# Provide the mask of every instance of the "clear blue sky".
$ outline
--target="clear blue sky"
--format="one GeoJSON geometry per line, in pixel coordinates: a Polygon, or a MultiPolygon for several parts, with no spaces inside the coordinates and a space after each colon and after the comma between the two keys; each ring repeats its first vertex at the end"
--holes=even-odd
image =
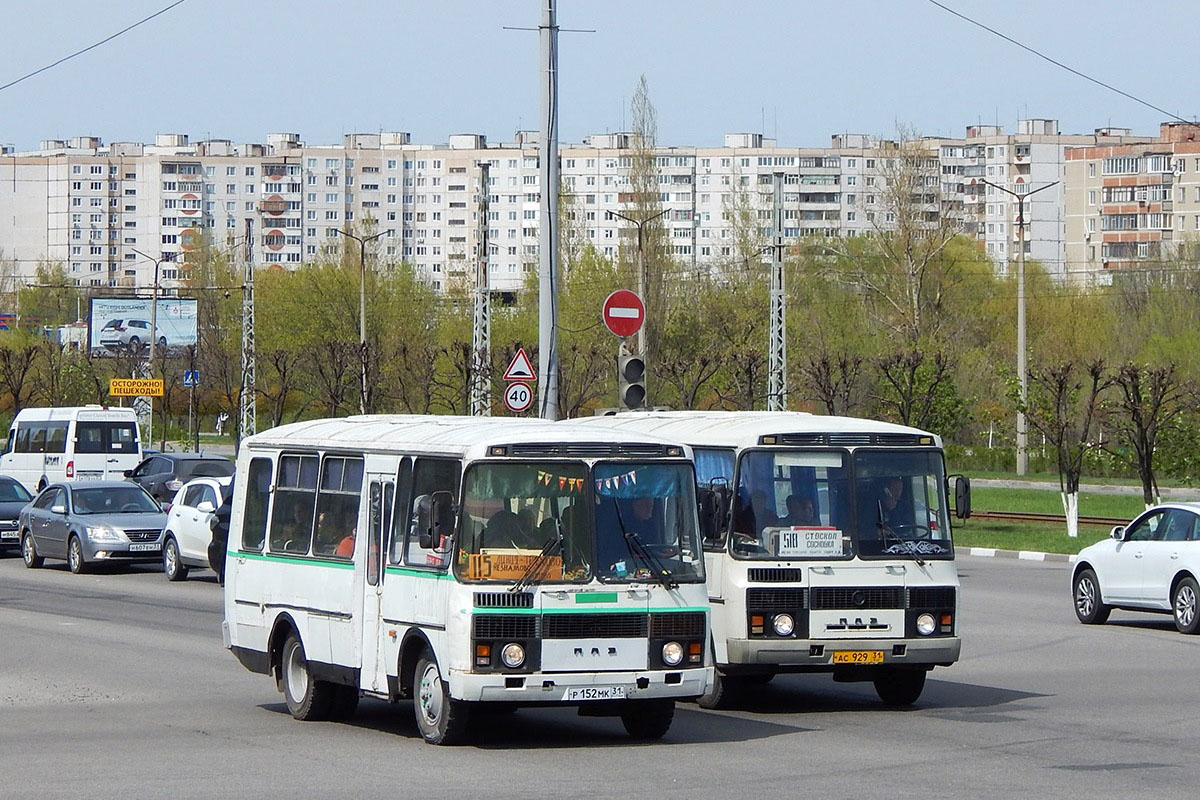
{"type": "MultiPolygon", "coordinates": [[[[291,0],[191,0],[123,37],[0,94],[0,142],[31,150],[43,139],[95,134],[106,140],[150,140],[157,131],[262,142],[268,132],[295,131],[311,144],[334,143],[348,131],[407,130],[420,142],[444,142],[450,132],[483,132],[494,142],[539,124],[537,33],[502,30],[503,26],[537,26],[539,0],[291,0]]],[[[559,0],[560,26],[596,29],[596,33],[563,33],[560,42],[560,136],[565,142],[624,126],[629,119],[628,102],[640,75],[646,74],[659,116],[660,144],[719,145],[723,132],[760,130],[790,146],[826,146],[831,132],[892,133],[898,121],[926,134],[961,135],[966,124],[998,122],[1010,130],[1019,116],[1058,118],[1064,131],[1081,133],[1110,123],[1154,133],[1162,115],[1053,67],[921,0],[818,1],[814,0],[559,0]]],[[[1126,0],[944,0],[946,4],[1148,101],[1189,118],[1200,113],[1200,84],[1193,77],[1196,30],[1200,30],[1200,1],[1173,0],[1130,5],[1126,0]]],[[[81,48],[168,4],[168,0],[61,1],[5,0],[0,85],[81,48]]]]}

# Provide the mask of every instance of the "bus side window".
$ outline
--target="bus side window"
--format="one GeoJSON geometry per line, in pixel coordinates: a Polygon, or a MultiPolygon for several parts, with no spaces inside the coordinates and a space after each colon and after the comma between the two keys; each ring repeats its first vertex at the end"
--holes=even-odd
{"type": "Polygon", "coordinates": [[[396,481],[394,511],[391,516],[391,523],[386,534],[387,540],[383,543],[388,555],[388,564],[395,565],[400,564],[403,559],[404,546],[410,512],[412,480],[412,460],[404,457],[399,466],[396,481]]]}
{"type": "Polygon", "coordinates": [[[270,528],[269,545],[271,551],[297,555],[308,553],[312,542],[316,501],[319,460],[316,455],[281,455],[279,462],[270,528]]]}
{"type": "MultiPolygon", "coordinates": [[[[434,459],[418,458],[415,465],[412,498],[417,498],[437,492],[448,492],[457,500],[459,493],[459,480],[461,472],[461,466],[458,461],[446,459],[434,459]]],[[[411,501],[410,501],[406,556],[406,563],[412,566],[445,569],[449,562],[450,555],[421,548],[419,543],[411,501]]]]}
{"type": "Polygon", "coordinates": [[[4,452],[6,454],[15,452],[16,434],[16,428],[10,428],[4,452]]]}
{"type": "Polygon", "coordinates": [[[317,500],[317,521],[312,554],[349,559],[353,556],[358,526],[358,510],[360,505],[364,463],[362,458],[326,457],[323,464],[321,485],[317,500]]]}
{"type": "Polygon", "coordinates": [[[31,452],[38,453],[42,453],[46,452],[46,447],[47,425],[44,423],[36,425],[32,430],[31,445],[31,452]]]}
{"type": "Polygon", "coordinates": [[[66,443],[68,422],[52,422],[48,424],[48,429],[45,452],[61,454],[66,452],[66,443]]]}
{"type": "Polygon", "coordinates": [[[30,447],[31,430],[32,426],[28,424],[22,424],[18,426],[16,441],[15,452],[22,453],[27,453],[31,452],[30,447]]]}
{"type": "Polygon", "coordinates": [[[272,472],[271,460],[264,458],[253,458],[248,469],[246,498],[243,516],[241,550],[261,551],[266,534],[272,472]]]}

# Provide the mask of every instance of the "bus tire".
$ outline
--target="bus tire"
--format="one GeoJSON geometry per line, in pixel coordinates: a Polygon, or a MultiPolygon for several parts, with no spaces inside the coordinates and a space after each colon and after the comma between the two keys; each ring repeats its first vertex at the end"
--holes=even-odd
{"type": "Polygon", "coordinates": [[[36,547],[31,533],[28,530],[23,532],[21,543],[21,552],[23,561],[26,567],[32,569],[40,568],[44,563],[44,558],[37,554],[36,547]]]}
{"type": "Polygon", "coordinates": [[[470,722],[470,708],[468,704],[450,697],[447,686],[440,673],[436,660],[429,650],[425,650],[417,660],[412,678],[414,710],[418,729],[427,743],[439,745],[451,745],[461,743],[467,735],[470,722]]]}
{"type": "Polygon", "coordinates": [[[629,703],[621,713],[621,720],[627,732],[632,738],[645,740],[660,739],[666,734],[672,724],[675,708],[674,699],[657,699],[629,703]]]}
{"type": "Polygon", "coordinates": [[[883,669],[873,681],[876,692],[885,705],[896,707],[904,707],[913,705],[923,692],[927,674],[925,670],[899,669],[883,669]]]}
{"type": "Polygon", "coordinates": [[[163,546],[163,571],[168,580],[173,582],[186,580],[188,573],[188,567],[184,565],[181,559],[177,542],[173,535],[168,535],[163,546]]]}
{"type": "Polygon", "coordinates": [[[289,711],[295,719],[303,721],[318,721],[328,719],[333,701],[335,685],[314,678],[308,664],[302,643],[296,633],[289,633],[281,651],[279,680],[289,711]]]}
{"type": "Polygon", "coordinates": [[[766,673],[764,674],[755,674],[743,676],[742,679],[745,685],[759,687],[768,685],[775,677],[775,673],[766,673]]]}
{"type": "Polygon", "coordinates": [[[330,708],[329,719],[336,721],[350,720],[356,715],[360,699],[360,693],[357,687],[346,685],[338,684],[333,686],[333,697],[330,708]]]}
{"type": "Polygon", "coordinates": [[[48,484],[47,478],[44,475],[39,481],[37,488],[38,493],[40,493],[45,489],[48,484]]]}
{"type": "Polygon", "coordinates": [[[67,551],[67,559],[69,571],[74,574],[78,575],[88,572],[89,568],[85,558],[80,537],[76,534],[72,534],[69,539],[67,551]]]}
{"type": "Polygon", "coordinates": [[[727,709],[733,704],[741,688],[741,682],[739,678],[724,674],[719,668],[714,671],[714,679],[709,691],[696,701],[701,708],[715,710],[727,709]]]}

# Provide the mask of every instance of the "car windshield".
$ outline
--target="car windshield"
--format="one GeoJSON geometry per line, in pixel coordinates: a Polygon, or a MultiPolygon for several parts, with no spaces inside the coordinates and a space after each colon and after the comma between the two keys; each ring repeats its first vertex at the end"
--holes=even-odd
{"type": "Polygon", "coordinates": [[[32,500],[32,496],[19,482],[8,480],[4,480],[0,482],[0,502],[28,502],[32,500]]]}
{"type": "Polygon", "coordinates": [[[227,477],[233,475],[235,464],[227,459],[218,459],[200,460],[183,460],[178,464],[177,473],[181,480],[193,477],[227,477]]]}
{"type": "Polygon", "coordinates": [[[601,463],[594,467],[595,514],[597,573],[602,582],[653,581],[671,583],[704,580],[702,553],[699,544],[698,521],[694,471],[689,464],[601,463]]]}
{"type": "Polygon", "coordinates": [[[542,463],[480,463],[468,470],[465,481],[457,567],[460,576],[467,580],[518,581],[545,549],[547,554],[532,577],[545,581],[587,581],[592,573],[590,516],[588,512],[587,467],[581,463],[546,462],[542,463]]]}
{"type": "Polygon", "coordinates": [[[104,487],[81,489],[74,489],[73,494],[74,513],[82,515],[136,513],[161,513],[158,504],[142,489],[138,486],[131,484],[127,486],[104,487]]]}
{"type": "Polygon", "coordinates": [[[735,557],[751,559],[850,559],[856,554],[866,558],[910,555],[952,557],[944,493],[944,470],[940,454],[934,451],[902,451],[859,450],[852,456],[845,451],[777,449],[748,451],[742,458],[733,505],[733,523],[730,550],[735,557]]]}

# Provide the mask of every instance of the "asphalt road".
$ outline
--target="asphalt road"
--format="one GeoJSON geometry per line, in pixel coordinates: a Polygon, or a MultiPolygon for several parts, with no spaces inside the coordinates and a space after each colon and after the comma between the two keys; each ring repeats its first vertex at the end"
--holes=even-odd
{"type": "Polygon", "coordinates": [[[1176,634],[1168,618],[1116,613],[1105,628],[1085,628],[1074,621],[1066,587],[1067,566],[969,557],[962,558],[964,661],[934,674],[915,709],[893,712],[880,707],[869,684],[834,684],[826,675],[778,678],[740,711],[709,712],[681,703],[673,728],[662,743],[632,744],[616,720],[578,717],[566,710],[529,710],[487,719],[472,746],[435,749],[420,742],[409,707],[366,700],[353,723],[300,723],[292,720],[270,680],[247,672],[220,646],[220,589],[205,573],[180,585],[149,569],[76,577],[57,565],[31,572],[14,556],[0,561],[0,798],[268,797],[753,797],[906,798],[910,797],[1107,798],[1191,796],[1199,776],[1195,744],[1200,738],[1195,678],[1200,639],[1176,634]]]}

